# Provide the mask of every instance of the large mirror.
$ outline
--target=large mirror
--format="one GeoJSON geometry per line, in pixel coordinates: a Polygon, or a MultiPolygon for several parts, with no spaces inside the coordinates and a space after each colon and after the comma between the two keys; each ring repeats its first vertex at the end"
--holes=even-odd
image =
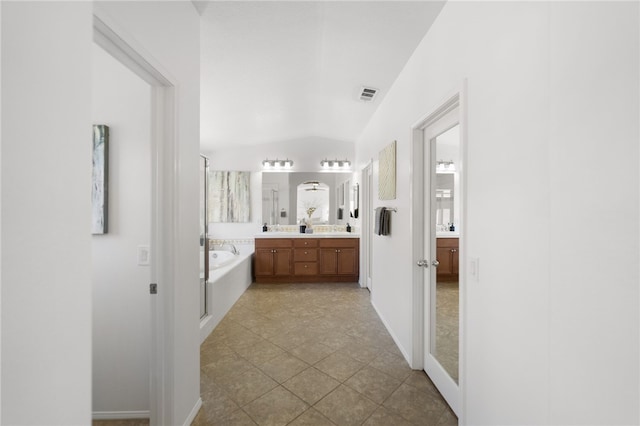
{"type": "Polygon", "coordinates": [[[306,223],[310,222],[314,224],[329,224],[330,194],[330,187],[323,182],[317,181],[306,181],[297,185],[296,216],[296,223],[306,223]]]}
{"type": "Polygon", "coordinates": [[[459,248],[458,232],[460,203],[459,198],[459,174],[457,170],[459,163],[459,126],[457,125],[437,137],[435,141],[436,166],[435,183],[435,229],[437,237],[436,254],[438,263],[436,271],[435,298],[431,301],[435,321],[431,324],[434,329],[435,341],[431,351],[440,364],[453,380],[458,384],[459,312],[459,248]]]}
{"type": "Polygon", "coordinates": [[[359,184],[355,183],[352,188],[350,192],[350,217],[357,219],[359,216],[359,184]]]}
{"type": "Polygon", "coordinates": [[[355,204],[355,200],[351,198],[352,188],[350,184],[351,173],[311,172],[262,172],[262,222],[268,225],[293,225],[298,224],[301,218],[308,218],[308,211],[312,209],[313,224],[345,224],[350,220],[350,207],[355,204]]]}

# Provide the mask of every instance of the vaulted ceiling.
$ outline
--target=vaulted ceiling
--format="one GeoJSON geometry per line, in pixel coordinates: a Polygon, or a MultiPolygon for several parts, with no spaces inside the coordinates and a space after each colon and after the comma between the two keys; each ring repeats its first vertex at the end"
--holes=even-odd
{"type": "Polygon", "coordinates": [[[365,126],[443,6],[441,1],[280,1],[214,1],[197,3],[202,16],[201,36],[201,145],[203,150],[216,150],[229,145],[251,145],[320,137],[352,144],[365,126]],[[359,97],[362,86],[369,86],[379,90],[373,101],[363,102],[359,97]]]}

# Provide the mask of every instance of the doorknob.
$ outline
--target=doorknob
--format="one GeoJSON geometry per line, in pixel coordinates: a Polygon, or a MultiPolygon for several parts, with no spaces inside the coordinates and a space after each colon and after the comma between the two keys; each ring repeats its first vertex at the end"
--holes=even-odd
{"type": "Polygon", "coordinates": [[[432,263],[433,266],[437,268],[439,265],[439,261],[437,260],[433,260],[432,263]]]}
{"type": "Polygon", "coordinates": [[[428,261],[426,260],[420,260],[418,261],[417,262],[417,266],[422,267],[428,268],[428,261]]]}

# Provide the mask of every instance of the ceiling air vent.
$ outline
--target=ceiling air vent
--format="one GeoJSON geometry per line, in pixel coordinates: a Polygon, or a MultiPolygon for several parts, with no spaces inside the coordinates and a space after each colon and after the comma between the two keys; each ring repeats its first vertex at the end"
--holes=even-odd
{"type": "Polygon", "coordinates": [[[377,93],[378,89],[363,86],[360,93],[360,100],[365,101],[372,101],[377,93]]]}

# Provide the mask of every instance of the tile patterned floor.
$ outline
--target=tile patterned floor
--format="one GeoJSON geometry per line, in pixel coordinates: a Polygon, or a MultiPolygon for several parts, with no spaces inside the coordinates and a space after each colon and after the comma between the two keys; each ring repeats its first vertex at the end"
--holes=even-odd
{"type": "Polygon", "coordinates": [[[458,383],[459,369],[458,362],[459,356],[458,352],[459,332],[459,284],[456,280],[455,282],[438,282],[436,293],[436,343],[434,353],[436,358],[451,377],[458,383]]]}
{"type": "Polygon", "coordinates": [[[203,405],[194,422],[194,426],[215,425],[365,425],[369,426],[426,425],[440,426],[457,425],[457,419],[424,373],[411,370],[370,304],[368,291],[361,289],[355,284],[254,284],[242,296],[201,347],[201,391],[203,405]]]}

